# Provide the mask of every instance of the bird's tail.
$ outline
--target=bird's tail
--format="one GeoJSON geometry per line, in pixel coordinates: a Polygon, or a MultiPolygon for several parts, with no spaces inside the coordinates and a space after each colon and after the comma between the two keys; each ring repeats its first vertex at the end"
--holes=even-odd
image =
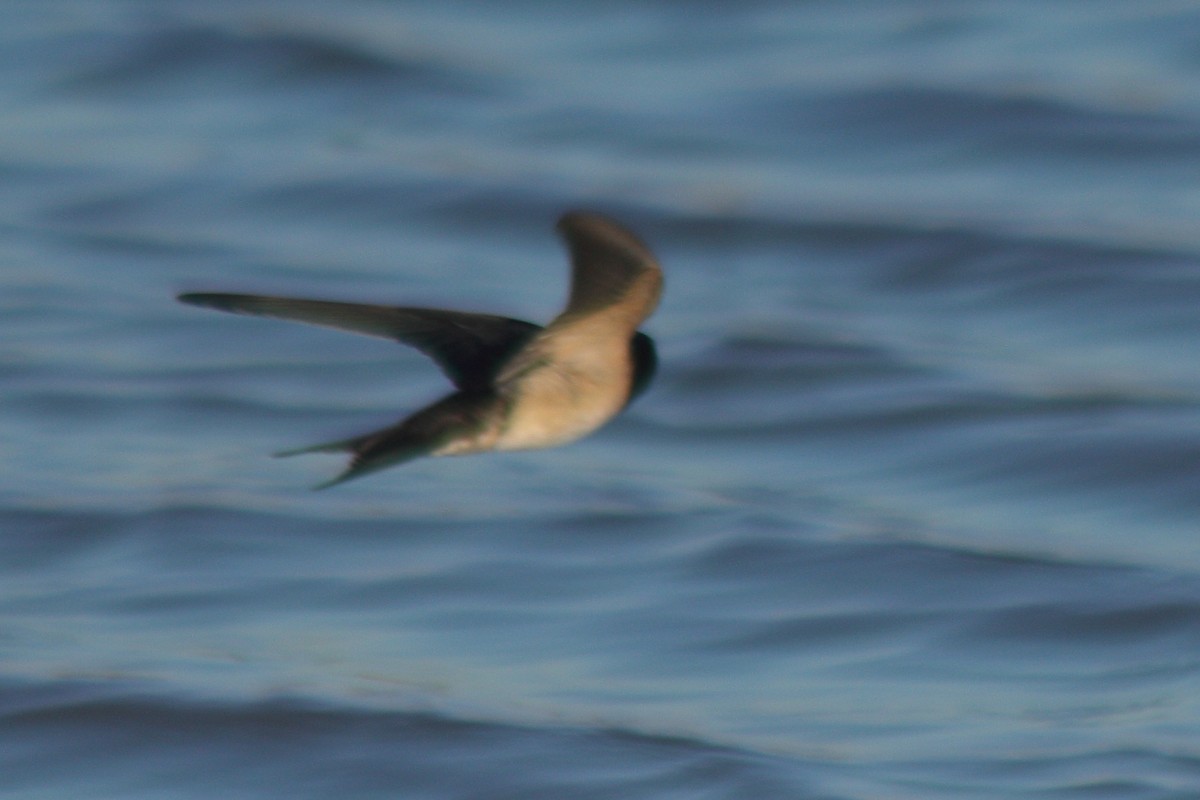
{"type": "Polygon", "coordinates": [[[472,441],[488,424],[502,399],[494,395],[473,395],[454,393],[394,425],[358,436],[280,452],[279,457],[309,453],[346,452],[351,454],[350,462],[344,471],[332,479],[313,487],[317,489],[327,488],[390,466],[445,450],[448,443],[459,442],[454,452],[461,454],[490,449],[490,445],[472,441]]]}
{"type": "Polygon", "coordinates": [[[348,466],[334,478],[313,486],[314,490],[324,489],[370,473],[426,454],[430,448],[413,441],[405,442],[402,424],[355,437],[277,452],[275,457],[287,457],[311,453],[328,453],[347,452],[352,455],[348,466]]]}
{"type": "Polygon", "coordinates": [[[457,392],[391,426],[353,437],[276,453],[277,456],[295,456],[312,452],[350,452],[350,462],[340,475],[312,488],[323,489],[423,456],[435,455],[451,443],[458,443],[455,452],[460,454],[490,450],[491,446],[478,440],[479,435],[491,422],[502,399],[493,395],[467,395],[457,392]]]}

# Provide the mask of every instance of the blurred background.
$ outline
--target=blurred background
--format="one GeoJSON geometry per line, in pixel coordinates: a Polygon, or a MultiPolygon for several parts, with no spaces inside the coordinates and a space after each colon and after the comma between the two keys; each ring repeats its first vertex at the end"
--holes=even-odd
{"type": "Polygon", "coordinates": [[[1194,798],[1200,789],[1200,225],[1200,9],[1192,2],[703,2],[103,2],[9,3],[0,42],[0,791],[11,798],[1119,798],[1194,798]],[[174,303],[178,290],[234,290],[481,310],[544,323],[562,307],[568,268],[552,224],[568,207],[602,210],[636,230],[660,255],[668,282],[662,306],[646,326],[663,359],[652,389],[596,436],[560,450],[414,462],[325,492],[307,490],[341,469],[339,458],[270,459],[270,452],[379,428],[448,391],[446,379],[421,355],[386,342],[306,326],[222,315],[174,303]]]}

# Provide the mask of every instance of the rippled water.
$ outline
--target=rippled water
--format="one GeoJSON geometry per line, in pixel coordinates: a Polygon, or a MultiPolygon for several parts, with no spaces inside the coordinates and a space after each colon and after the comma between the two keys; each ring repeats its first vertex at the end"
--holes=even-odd
{"type": "Polygon", "coordinates": [[[12,7],[0,36],[0,455],[0,792],[7,797],[1192,798],[1200,795],[1200,313],[1200,11],[1184,2],[722,4],[665,1],[609,4],[50,3],[12,7]],[[271,459],[268,453],[381,426],[446,391],[445,379],[419,355],[383,342],[297,325],[216,315],[173,303],[176,290],[231,289],[478,309],[544,322],[563,302],[567,270],[552,222],[567,207],[600,208],[634,227],[663,258],[668,294],[649,324],[663,361],[652,390],[597,436],[560,450],[417,462],[324,492],[307,490],[339,469],[337,458],[271,459]]]}

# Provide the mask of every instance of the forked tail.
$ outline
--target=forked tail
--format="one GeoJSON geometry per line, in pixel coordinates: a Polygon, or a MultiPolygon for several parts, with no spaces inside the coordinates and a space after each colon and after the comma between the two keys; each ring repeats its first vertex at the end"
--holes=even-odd
{"type": "Polygon", "coordinates": [[[403,424],[350,438],[277,452],[275,457],[287,457],[311,453],[328,453],[347,452],[352,455],[348,466],[334,478],[313,486],[313,490],[324,489],[370,473],[426,454],[430,448],[410,440],[405,442],[403,424]]]}
{"type": "Polygon", "coordinates": [[[351,454],[350,462],[341,474],[313,488],[321,490],[390,466],[435,453],[447,451],[448,444],[452,451],[459,454],[490,449],[489,445],[478,440],[478,433],[496,423],[495,417],[501,400],[492,394],[475,394],[455,393],[427,407],[394,425],[358,436],[280,452],[277,456],[289,456],[309,453],[346,452],[351,454]]]}

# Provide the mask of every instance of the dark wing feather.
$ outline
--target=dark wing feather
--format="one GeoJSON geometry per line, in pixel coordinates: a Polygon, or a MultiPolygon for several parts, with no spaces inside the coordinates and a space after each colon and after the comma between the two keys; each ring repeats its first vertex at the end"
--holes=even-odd
{"type": "Polygon", "coordinates": [[[486,314],[256,295],[221,293],[185,293],[177,297],[181,302],[235,313],[293,320],[391,339],[414,347],[434,360],[460,389],[474,392],[487,387],[501,364],[540,330],[540,326],[512,318],[486,314]]]}
{"type": "Polygon", "coordinates": [[[612,220],[595,213],[576,211],[565,215],[558,221],[558,229],[568,244],[573,269],[571,290],[564,316],[576,317],[609,310],[617,311],[635,327],[651,313],[658,304],[662,287],[662,274],[654,255],[636,236],[612,220]]]}

